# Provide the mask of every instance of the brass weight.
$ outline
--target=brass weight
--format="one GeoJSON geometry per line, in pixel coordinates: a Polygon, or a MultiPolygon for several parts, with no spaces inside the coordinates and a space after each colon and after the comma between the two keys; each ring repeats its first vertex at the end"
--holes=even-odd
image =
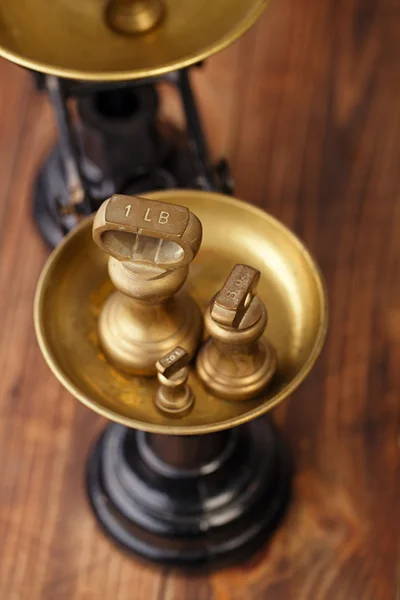
{"type": "Polygon", "coordinates": [[[98,329],[101,346],[108,360],[120,370],[135,375],[151,376],[156,374],[156,362],[178,345],[188,352],[189,359],[193,357],[200,342],[202,334],[202,322],[200,310],[194,301],[186,291],[180,291],[188,276],[189,264],[198,252],[202,237],[202,228],[199,219],[185,207],[167,204],[145,198],[115,195],[100,206],[93,223],[93,239],[100,248],[109,255],[108,268],[110,278],[117,290],[105,302],[100,315],[98,329]]]}
{"type": "Polygon", "coordinates": [[[188,366],[189,362],[189,356],[183,348],[178,347],[156,362],[157,376],[160,385],[155,396],[155,401],[156,405],[161,411],[173,416],[180,416],[187,413],[192,407],[194,400],[193,392],[187,383],[189,372],[188,366]]]}
{"type": "Polygon", "coordinates": [[[209,391],[219,397],[227,400],[240,401],[247,400],[256,396],[268,385],[276,370],[276,355],[274,349],[263,335],[267,325],[267,312],[263,302],[256,293],[260,272],[247,265],[236,265],[223,286],[207,308],[205,315],[206,328],[211,336],[198,355],[196,366],[199,377],[209,391]]]}

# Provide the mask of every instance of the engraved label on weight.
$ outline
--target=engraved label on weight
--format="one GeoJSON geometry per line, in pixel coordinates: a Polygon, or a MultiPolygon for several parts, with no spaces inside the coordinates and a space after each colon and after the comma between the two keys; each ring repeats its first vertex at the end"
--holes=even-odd
{"type": "Polygon", "coordinates": [[[238,278],[234,281],[234,285],[237,287],[242,287],[246,285],[251,282],[251,277],[245,272],[241,272],[243,273],[240,273],[238,278]]]}
{"type": "Polygon", "coordinates": [[[236,265],[226,282],[217,299],[217,301],[230,310],[236,310],[244,301],[246,304],[246,299],[248,295],[252,296],[252,288],[257,284],[257,271],[254,269],[245,265],[236,265]]]}
{"type": "Polygon", "coordinates": [[[226,290],[225,292],[225,296],[228,298],[232,299],[236,299],[237,295],[236,292],[230,290],[226,290]]]}
{"type": "Polygon", "coordinates": [[[121,196],[118,195],[107,204],[105,215],[105,219],[110,229],[114,226],[118,228],[119,225],[128,226],[133,230],[137,228],[141,228],[150,229],[155,232],[161,232],[173,236],[181,236],[185,231],[190,220],[190,211],[185,207],[165,203],[144,198],[121,196]]]}
{"type": "Polygon", "coordinates": [[[158,372],[163,374],[167,378],[171,376],[176,373],[187,365],[189,361],[189,357],[187,353],[184,349],[180,347],[176,347],[176,348],[157,362],[156,364],[158,372]]]}
{"type": "Polygon", "coordinates": [[[164,358],[163,361],[164,362],[168,364],[172,363],[176,360],[182,357],[185,353],[184,349],[178,348],[177,348],[164,358]]]}
{"type": "MultiPolygon", "coordinates": [[[[168,223],[170,215],[167,211],[161,211],[159,214],[158,220],[158,224],[164,225],[168,223]]],[[[152,218],[151,220],[150,216],[151,209],[147,207],[144,217],[144,221],[148,222],[152,222],[152,218]]],[[[129,212],[125,215],[128,216],[129,212]]],[[[129,207],[130,209],[130,205],[128,205],[129,207]]]]}
{"type": "Polygon", "coordinates": [[[160,224],[164,224],[168,223],[169,217],[170,216],[168,212],[166,211],[161,211],[159,216],[158,223],[160,224]]]}
{"type": "Polygon", "coordinates": [[[237,264],[231,272],[223,287],[214,301],[211,314],[212,318],[222,325],[230,327],[238,327],[253,299],[256,293],[256,289],[260,274],[256,269],[246,265],[237,264]]]}

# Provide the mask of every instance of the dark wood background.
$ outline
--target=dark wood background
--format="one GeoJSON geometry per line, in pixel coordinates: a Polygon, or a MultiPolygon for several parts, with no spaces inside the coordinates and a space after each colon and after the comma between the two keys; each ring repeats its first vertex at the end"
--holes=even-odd
{"type": "MultiPolygon", "coordinates": [[[[313,373],[299,391],[273,414],[294,446],[298,468],[295,499],[285,523],[261,557],[251,565],[223,571],[206,578],[186,578],[165,570],[141,565],[122,555],[99,533],[84,496],[83,475],[89,446],[105,423],[64,392],[46,367],[36,343],[32,323],[32,300],[36,281],[47,254],[31,220],[31,194],[33,177],[54,136],[51,112],[45,101],[35,93],[27,73],[5,62],[0,62],[0,596],[1,600],[120,600],[136,598],[151,600],[282,600],[386,600],[399,598],[400,476],[400,0],[275,0],[256,27],[232,48],[211,59],[195,77],[204,120],[214,154],[229,157],[237,182],[237,196],[262,206],[294,229],[314,252],[325,275],[331,302],[331,329],[326,348],[313,373]]],[[[167,98],[167,111],[176,113],[175,99],[167,98]]]]}

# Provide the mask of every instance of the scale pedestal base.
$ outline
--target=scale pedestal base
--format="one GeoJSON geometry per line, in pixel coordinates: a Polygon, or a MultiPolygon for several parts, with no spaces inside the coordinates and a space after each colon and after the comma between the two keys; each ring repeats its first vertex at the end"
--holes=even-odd
{"type": "Polygon", "coordinates": [[[201,436],[171,436],[145,433],[114,424],[109,425],[95,445],[89,460],[87,478],[87,489],[94,512],[104,531],[116,542],[130,552],[150,560],[181,568],[203,568],[219,566],[245,560],[262,546],[277,527],[285,513],[291,495],[292,463],[287,447],[281,436],[268,419],[263,418],[237,428],[201,436]]]}

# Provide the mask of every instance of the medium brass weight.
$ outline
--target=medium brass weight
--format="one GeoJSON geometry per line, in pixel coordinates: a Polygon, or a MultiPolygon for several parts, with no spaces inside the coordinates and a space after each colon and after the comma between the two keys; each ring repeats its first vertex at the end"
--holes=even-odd
{"type": "Polygon", "coordinates": [[[276,354],[272,346],[263,336],[268,318],[266,309],[256,292],[260,275],[259,271],[247,265],[236,265],[220,291],[208,306],[205,315],[205,324],[210,337],[198,356],[196,366],[200,378],[206,387],[216,396],[229,400],[242,401],[257,396],[268,384],[276,371],[276,354]]]}

